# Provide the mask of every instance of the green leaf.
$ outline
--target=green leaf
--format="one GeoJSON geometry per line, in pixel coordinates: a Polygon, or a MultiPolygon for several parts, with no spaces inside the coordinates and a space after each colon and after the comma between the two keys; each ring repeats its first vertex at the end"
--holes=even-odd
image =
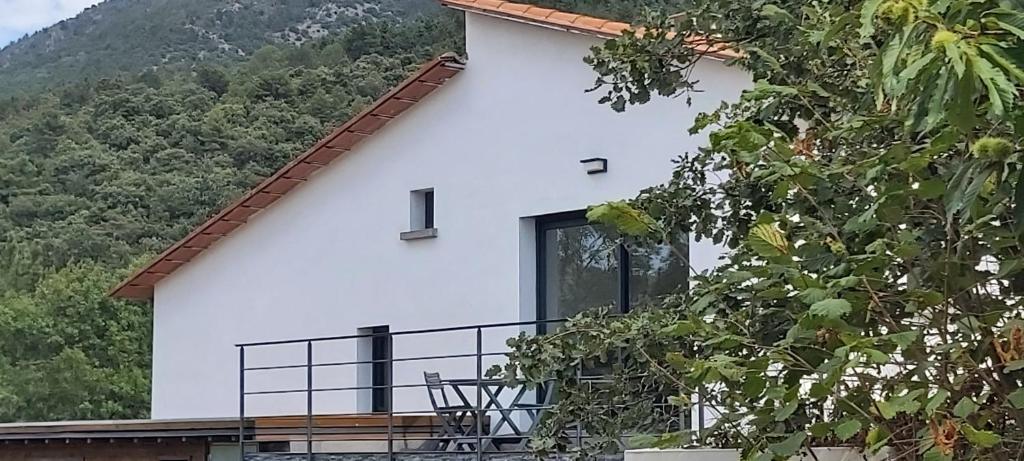
{"type": "Polygon", "coordinates": [[[772,4],[765,4],[761,9],[761,15],[776,22],[781,22],[796,23],[797,21],[790,13],[772,4]]]}
{"type": "Polygon", "coordinates": [[[921,332],[914,330],[909,330],[904,332],[896,333],[883,336],[884,339],[891,341],[901,348],[907,348],[917,339],[921,332]]]}
{"type": "Polygon", "coordinates": [[[1024,360],[1012,360],[1014,361],[1007,362],[1004,367],[1004,372],[1011,372],[1019,370],[1024,368],[1024,360]]]}
{"type": "Polygon", "coordinates": [[[971,69],[969,68],[965,70],[965,75],[955,79],[955,83],[950,91],[951,97],[950,101],[944,103],[944,107],[946,116],[954,126],[962,132],[968,132],[972,130],[976,122],[977,116],[973,99],[976,92],[976,80],[971,69]]]}
{"type": "Polygon", "coordinates": [[[924,453],[923,458],[924,461],[952,461],[952,453],[948,454],[941,451],[937,446],[933,446],[924,453]]]}
{"type": "Polygon", "coordinates": [[[759,224],[749,231],[748,242],[752,249],[760,255],[766,257],[774,257],[788,254],[788,242],[782,232],[773,224],[759,224]]]}
{"type": "Polygon", "coordinates": [[[953,414],[959,418],[965,418],[970,415],[977,411],[979,407],[975,402],[968,397],[964,397],[954,406],[953,410],[953,414]]]}
{"type": "Polygon", "coordinates": [[[941,179],[935,178],[920,182],[918,187],[915,192],[920,198],[927,200],[939,198],[946,192],[946,183],[941,179]]]}
{"type": "Polygon", "coordinates": [[[863,351],[868,357],[871,362],[875,364],[887,364],[890,360],[890,356],[881,351],[874,349],[868,348],[863,351]]]}
{"type": "Polygon", "coordinates": [[[1019,388],[1009,394],[1007,398],[1011,405],[1015,408],[1020,409],[1024,409],[1024,388],[1019,388]]]}
{"type": "Polygon", "coordinates": [[[958,77],[963,78],[967,76],[967,63],[964,52],[959,42],[954,42],[944,44],[944,51],[946,56],[952,65],[958,77]]]}
{"type": "MultiPolygon", "coordinates": [[[[755,163],[759,161],[763,150],[770,143],[772,134],[770,130],[745,120],[711,133],[709,138],[712,148],[727,155],[736,162],[749,163],[755,163]]],[[[746,97],[764,97],[776,94],[775,91],[784,87],[780,87],[766,83],[760,86],[756,85],[753,90],[748,91],[746,97]]]]}
{"type": "Polygon", "coordinates": [[[852,306],[847,300],[833,298],[831,299],[826,299],[815,303],[810,307],[809,311],[811,315],[833,319],[838,319],[852,311],[852,306]]]}
{"type": "Polygon", "coordinates": [[[906,88],[909,82],[915,79],[923,68],[936,59],[937,54],[933,52],[929,52],[915,60],[901,71],[897,78],[897,95],[901,94],[906,88]]]}
{"type": "Polygon", "coordinates": [[[821,288],[811,287],[802,291],[797,295],[800,300],[806,304],[811,305],[826,299],[828,295],[827,291],[821,288]]]}
{"type": "Polygon", "coordinates": [[[795,399],[787,402],[784,406],[777,408],[773,414],[775,421],[779,422],[784,421],[790,417],[795,411],[798,407],[799,401],[795,399]]]}
{"type": "Polygon", "coordinates": [[[1010,106],[1012,106],[1016,95],[1016,89],[1012,83],[1005,74],[994,66],[986,59],[973,55],[969,55],[977,76],[981,79],[987,90],[990,103],[990,114],[994,117],[1000,117],[1004,115],[1010,106]]]}
{"type": "Polygon", "coordinates": [[[950,216],[956,216],[960,210],[970,209],[977,198],[982,186],[988,178],[991,173],[980,163],[976,162],[962,165],[950,182],[949,189],[953,193],[947,193],[945,197],[946,207],[946,213],[950,216]]]}
{"type": "Polygon", "coordinates": [[[842,441],[846,441],[862,430],[862,423],[858,420],[854,419],[850,419],[841,423],[834,428],[835,435],[842,441]]]}
{"type": "Polygon", "coordinates": [[[1024,16],[1021,12],[1003,8],[996,8],[986,13],[986,17],[994,19],[997,24],[1005,30],[1024,40],[1024,16]]]}
{"type": "Polygon", "coordinates": [[[767,380],[761,376],[757,375],[747,377],[742,386],[743,395],[747,398],[752,399],[758,397],[764,391],[767,384],[767,380]]]}
{"type": "Polygon", "coordinates": [[[774,443],[769,445],[769,450],[777,456],[782,457],[789,457],[794,455],[802,446],[807,437],[807,433],[800,432],[790,436],[782,442],[774,443]]]}
{"type": "Polygon", "coordinates": [[[865,440],[869,453],[877,453],[879,449],[885,446],[886,443],[891,436],[890,432],[883,426],[874,426],[868,433],[865,440]]]}
{"type": "Polygon", "coordinates": [[[861,25],[858,30],[862,42],[866,42],[875,32],[874,22],[875,16],[883,0],[867,0],[862,4],[860,18],[861,25]]]}
{"type": "Polygon", "coordinates": [[[928,401],[925,407],[925,410],[928,415],[932,415],[947,399],[949,396],[949,392],[944,389],[939,389],[928,401]]]}
{"type": "Polygon", "coordinates": [[[650,235],[658,228],[657,222],[650,216],[644,212],[635,208],[625,201],[615,201],[592,207],[588,211],[586,216],[589,221],[608,225],[627,235],[638,237],[650,235]]]}
{"type": "Polygon", "coordinates": [[[978,430],[969,424],[965,423],[960,426],[961,431],[969,442],[973,445],[980,448],[989,448],[995,446],[1001,441],[1001,437],[993,432],[985,430],[978,430]]]}
{"type": "Polygon", "coordinates": [[[1024,84],[1024,71],[1014,58],[1009,55],[1002,49],[992,45],[982,45],[980,48],[990,61],[994,62],[1008,74],[1019,82],[1024,84]]]}
{"type": "Polygon", "coordinates": [[[819,422],[813,424],[808,427],[808,431],[812,437],[820,438],[825,437],[832,431],[832,423],[828,422],[819,422]]]}
{"type": "Polygon", "coordinates": [[[875,403],[876,408],[880,416],[887,420],[892,419],[898,413],[896,408],[895,408],[887,401],[881,401],[881,400],[875,403]]]}
{"type": "Polygon", "coordinates": [[[1013,215],[1015,228],[1018,235],[1024,235],[1024,174],[1019,174],[1014,187],[1013,204],[1013,215]]]}
{"type": "Polygon", "coordinates": [[[751,46],[744,49],[752,55],[756,55],[757,56],[764,61],[769,64],[772,69],[778,72],[783,72],[781,65],[777,59],[773,56],[769,54],[762,49],[758,47],[751,46]]]}

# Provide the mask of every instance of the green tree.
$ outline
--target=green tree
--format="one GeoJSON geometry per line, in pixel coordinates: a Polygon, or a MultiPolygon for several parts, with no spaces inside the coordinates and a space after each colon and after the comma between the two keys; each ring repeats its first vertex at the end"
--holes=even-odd
{"type": "Polygon", "coordinates": [[[691,132],[710,131],[710,144],[681,161],[669,183],[646,190],[629,207],[619,203],[592,207],[589,218],[656,241],[683,231],[730,247],[720,268],[697,276],[692,290],[667,297],[661,305],[617,319],[590,313],[572,321],[556,336],[517,339],[507,376],[537,382],[554,375],[564,398],[548,417],[535,443],[541,451],[563,444],[559,426],[578,417],[595,437],[592,450],[614,445],[626,431],[647,432],[646,443],[675,446],[694,443],[742,447],[745,459],[787,459],[807,446],[848,444],[873,452],[885,449],[900,459],[1011,459],[1024,447],[1024,312],[1021,308],[1024,229],[1024,109],[1024,3],[1014,0],[788,2],[691,0],[674,15],[652,15],[644,34],[628,34],[596,48],[590,61],[601,75],[596,87],[618,111],[660,95],[684,95],[701,87],[693,78],[694,64],[703,53],[726,46],[743,53],[735,64],[749,71],[757,83],[736,102],[699,116],[691,132]],[[695,396],[722,415],[707,430],[693,433],[653,407],[635,412],[647,402],[672,402],[686,408],[695,396]],[[575,377],[576,368],[605,363],[615,357],[615,380],[607,385],[585,385],[575,377]]]}
{"type": "Polygon", "coordinates": [[[69,267],[45,277],[33,293],[25,295],[8,295],[0,300],[0,356],[4,357],[0,365],[0,419],[10,420],[85,419],[108,419],[122,417],[143,417],[148,412],[149,367],[151,315],[147,306],[112,299],[106,295],[112,283],[116,283],[118,275],[93,264],[82,264],[69,267]]]}
{"type": "Polygon", "coordinates": [[[230,82],[224,72],[208,65],[202,65],[197,67],[195,71],[197,82],[200,86],[222,97],[229,89],[230,82]]]}

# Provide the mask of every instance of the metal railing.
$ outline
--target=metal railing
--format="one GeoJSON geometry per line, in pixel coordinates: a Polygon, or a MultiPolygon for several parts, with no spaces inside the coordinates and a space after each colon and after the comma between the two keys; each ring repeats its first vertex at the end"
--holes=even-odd
{"type": "MultiPolygon", "coordinates": [[[[508,358],[507,338],[523,333],[534,334],[552,330],[565,320],[549,320],[450,327],[238,344],[239,362],[239,458],[244,461],[248,448],[274,442],[294,453],[293,446],[302,442],[307,460],[311,461],[317,452],[385,455],[389,461],[404,450],[425,453],[461,453],[482,461],[487,451],[526,452],[529,439],[546,411],[552,408],[555,391],[553,381],[533,389],[498,382],[487,376],[487,366],[502,365],[508,358]],[[305,403],[302,415],[272,407],[270,414],[288,413],[292,417],[258,416],[247,414],[250,399],[296,396],[305,403]],[[441,394],[451,388],[459,399],[452,405],[445,396],[443,405],[435,404],[432,385],[422,378],[426,372],[440,369],[455,373],[457,379],[442,380],[441,394]],[[372,339],[386,338],[386,359],[372,358],[372,339]],[[262,374],[304,372],[289,379],[266,379],[258,386],[255,377],[262,374]],[[376,392],[378,405],[383,390],[384,411],[365,411],[376,392]],[[317,361],[317,353],[341,352],[341,359],[317,361]],[[395,345],[404,340],[403,350],[415,352],[397,357],[395,345]],[[384,366],[384,380],[373,378],[374,367],[384,366]],[[267,361],[265,354],[276,349],[283,351],[267,361]],[[491,349],[489,342],[500,340],[502,349],[491,349]],[[304,361],[293,357],[304,348],[304,361]],[[356,398],[336,397],[355,392],[356,398]],[[462,392],[466,386],[474,392],[462,392]],[[322,395],[334,396],[317,400],[322,395]]],[[[582,421],[578,420],[564,432],[579,447],[588,436],[582,421]]],[[[599,382],[603,376],[585,373],[581,364],[576,371],[577,380],[599,382]]],[[[688,415],[680,411],[678,424],[690,424],[688,415]]],[[[703,410],[699,416],[703,427],[703,410]]]]}

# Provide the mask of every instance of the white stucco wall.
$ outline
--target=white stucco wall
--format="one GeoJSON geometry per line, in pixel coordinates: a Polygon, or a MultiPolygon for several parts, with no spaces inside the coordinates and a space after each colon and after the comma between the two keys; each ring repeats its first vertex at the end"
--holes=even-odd
{"type": "MultiPolygon", "coordinates": [[[[695,114],[736,96],[749,84],[747,75],[708,59],[696,72],[705,85],[690,108],[681,100],[658,100],[620,115],[597,103],[598,94],[585,92],[596,76],[582,60],[595,38],[472,14],[467,18],[468,68],[429,98],[155,287],[155,301],[152,414],[153,418],[220,417],[238,414],[237,342],[355,334],[358,328],[389,324],[391,331],[526,320],[533,310],[532,216],[580,209],[606,200],[633,197],[641,188],[668,180],[672,159],[704,141],[685,133],[695,114]],[[407,242],[398,238],[409,226],[409,192],[434,187],[438,239],[407,242]],[[609,158],[608,174],[586,175],[578,161],[594,155],[609,158]]],[[[395,356],[474,352],[473,333],[395,340],[395,356]]],[[[299,414],[305,412],[304,395],[251,396],[247,401],[248,414],[299,414]]],[[[246,378],[251,390],[305,386],[304,369],[252,374],[246,378]]],[[[321,413],[356,411],[356,392],[318,394],[314,411],[321,413]]],[[[303,363],[304,344],[285,352],[248,351],[248,365],[303,363]]],[[[316,387],[345,387],[356,383],[352,369],[317,369],[316,387]]],[[[355,360],[354,344],[317,345],[316,360],[355,360]]],[[[396,390],[396,408],[426,409],[423,389],[396,390]]],[[[466,377],[476,369],[471,360],[438,362],[434,368],[452,377],[466,377]]],[[[396,369],[394,383],[421,383],[425,363],[396,369]]],[[[691,255],[699,269],[715,260],[715,248],[700,247],[691,255]]],[[[491,351],[503,347],[498,337],[488,340],[491,351]]]]}

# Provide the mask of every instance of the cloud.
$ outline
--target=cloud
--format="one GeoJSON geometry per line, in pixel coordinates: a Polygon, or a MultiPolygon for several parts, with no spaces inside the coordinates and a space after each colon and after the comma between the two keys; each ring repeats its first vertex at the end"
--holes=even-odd
{"type": "Polygon", "coordinates": [[[101,1],[99,0],[0,0],[0,44],[4,44],[41,29],[54,24],[64,19],[72,17],[89,7],[101,1]]]}

